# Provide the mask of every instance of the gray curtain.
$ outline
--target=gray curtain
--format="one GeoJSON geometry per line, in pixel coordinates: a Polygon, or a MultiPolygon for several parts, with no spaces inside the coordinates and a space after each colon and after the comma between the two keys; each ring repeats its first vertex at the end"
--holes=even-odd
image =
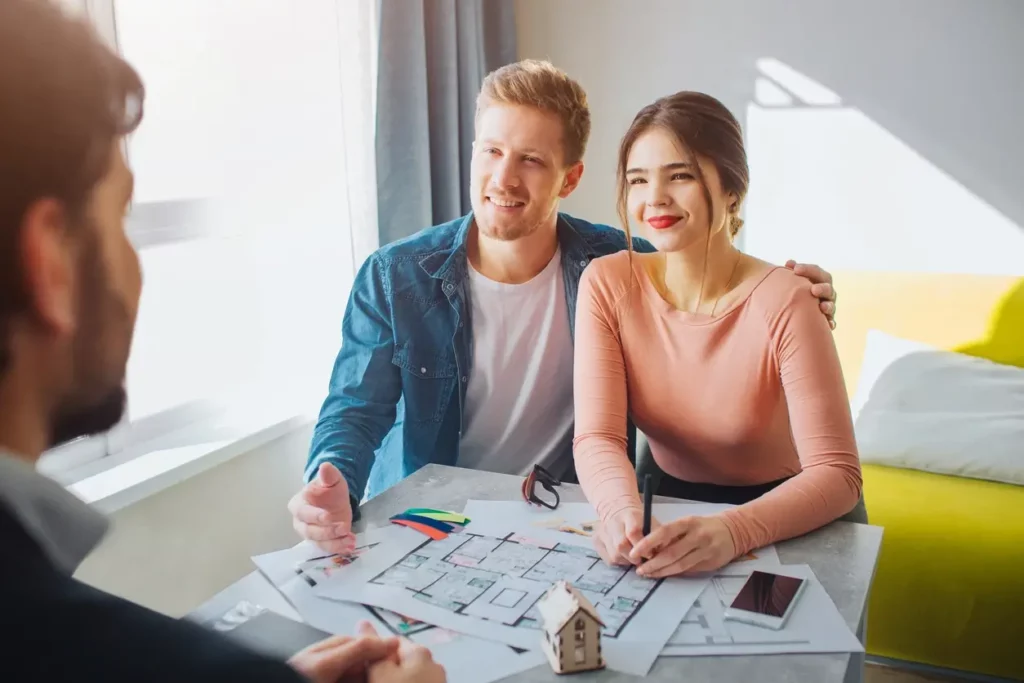
{"type": "Polygon", "coordinates": [[[514,2],[510,0],[379,0],[379,58],[377,92],[376,137],[379,236],[382,245],[430,226],[456,218],[470,211],[468,191],[475,99],[486,73],[516,60],[514,2]]]}

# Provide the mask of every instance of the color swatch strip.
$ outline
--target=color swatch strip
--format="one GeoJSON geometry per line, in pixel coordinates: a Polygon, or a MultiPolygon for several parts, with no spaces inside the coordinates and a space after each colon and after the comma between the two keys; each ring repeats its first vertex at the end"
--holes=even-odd
{"type": "Polygon", "coordinates": [[[456,531],[470,522],[469,518],[458,513],[448,511],[426,508],[411,508],[390,518],[391,523],[402,525],[420,532],[434,540],[443,540],[451,533],[456,531]]]}

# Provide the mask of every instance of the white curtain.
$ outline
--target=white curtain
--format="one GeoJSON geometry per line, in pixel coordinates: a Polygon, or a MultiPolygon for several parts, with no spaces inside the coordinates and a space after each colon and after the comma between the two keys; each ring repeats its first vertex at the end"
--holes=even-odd
{"type": "Polygon", "coordinates": [[[148,90],[144,122],[128,143],[129,161],[136,175],[136,197],[129,226],[142,254],[145,284],[128,379],[130,421],[134,423],[198,401],[217,401],[248,414],[260,411],[314,410],[322,399],[340,337],[341,318],[355,269],[378,244],[373,140],[376,37],[375,0],[112,0],[118,48],[140,73],[148,90]]]}

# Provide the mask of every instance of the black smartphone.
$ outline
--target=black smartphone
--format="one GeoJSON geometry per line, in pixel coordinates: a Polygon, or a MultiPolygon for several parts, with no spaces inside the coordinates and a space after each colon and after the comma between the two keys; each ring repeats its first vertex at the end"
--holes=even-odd
{"type": "Polygon", "coordinates": [[[754,570],[723,614],[725,619],[752,624],[777,630],[782,628],[792,613],[798,599],[806,584],[805,579],[754,570]]]}

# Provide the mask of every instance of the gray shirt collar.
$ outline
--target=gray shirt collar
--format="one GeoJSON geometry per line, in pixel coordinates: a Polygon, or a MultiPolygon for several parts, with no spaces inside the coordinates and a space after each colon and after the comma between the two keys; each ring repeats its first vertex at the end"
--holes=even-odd
{"type": "Polygon", "coordinates": [[[36,472],[30,464],[0,450],[0,503],[6,506],[54,564],[70,575],[98,544],[108,529],[108,520],[56,482],[36,472]]]}

